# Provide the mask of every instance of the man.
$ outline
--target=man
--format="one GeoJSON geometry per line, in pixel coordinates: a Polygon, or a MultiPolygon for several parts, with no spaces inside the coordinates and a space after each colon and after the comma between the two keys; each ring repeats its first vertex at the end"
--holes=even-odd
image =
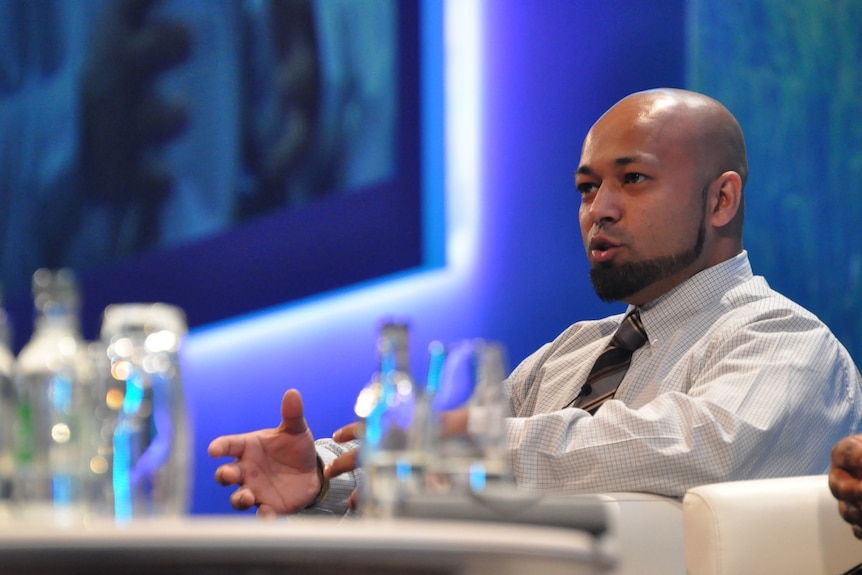
{"type": "Polygon", "coordinates": [[[862,435],[855,435],[843,439],[836,443],[832,451],[832,465],[829,475],[829,484],[832,492],[839,502],[839,513],[852,527],[853,533],[857,538],[862,539],[862,435]]]}
{"type": "MultiPolygon", "coordinates": [[[[579,217],[593,284],[600,299],[625,302],[640,316],[630,320],[622,315],[577,323],[522,362],[507,380],[511,413],[506,422],[510,457],[519,488],[558,492],[643,491],[681,498],[689,487],[712,482],[826,472],[829,464],[826,447],[858,429],[862,412],[859,374],[847,352],[816,317],[770,289],[765,280],[752,274],[742,239],[747,162],[743,134],[735,118],[718,102],[690,91],[663,89],[632,94],[615,105],[596,122],[585,139],[575,181],[582,200],[579,217]],[[629,367],[618,388],[596,392],[586,378],[619,326],[635,324],[648,340],[632,354],[629,367]],[[601,394],[612,398],[600,405],[591,401],[601,394]]],[[[241,485],[231,496],[232,506],[242,509],[257,505],[259,514],[292,513],[310,506],[340,512],[355,480],[355,424],[341,429],[329,440],[318,441],[317,454],[330,464],[318,470],[310,431],[305,424],[299,394],[293,389],[284,395],[280,428],[218,438],[210,444],[210,455],[236,457],[216,471],[217,482],[241,485]],[[323,487],[325,478],[334,478],[329,493],[323,487]]],[[[468,433],[472,412],[461,410],[444,414],[446,433],[468,433]]]]}

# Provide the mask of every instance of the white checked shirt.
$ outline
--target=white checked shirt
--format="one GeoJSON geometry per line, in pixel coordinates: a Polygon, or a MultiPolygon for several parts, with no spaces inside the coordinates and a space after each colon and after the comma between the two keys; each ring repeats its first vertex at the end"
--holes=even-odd
{"type": "MultiPolygon", "coordinates": [[[[511,458],[519,488],[568,493],[636,491],[680,497],[691,487],[710,482],[825,473],[829,468],[831,448],[838,439],[859,432],[862,415],[862,379],[850,356],[825,325],[812,314],[769,288],[765,279],[753,275],[746,252],[702,272],[640,310],[649,341],[636,352],[614,398],[603,405],[594,416],[575,408],[563,408],[577,395],[594,363],[625,315],[577,323],[523,361],[505,382],[510,392],[511,417],[507,419],[511,458]]],[[[318,511],[339,513],[356,480],[352,472],[334,480],[330,496],[318,511]]],[[[357,445],[318,440],[318,452],[327,461],[357,445]]]]}
{"type": "Polygon", "coordinates": [[[689,487],[710,482],[824,473],[828,470],[831,448],[839,438],[858,432],[862,411],[860,375],[846,350],[815,316],[769,288],[765,280],[752,274],[746,252],[702,272],[640,310],[649,341],[635,355],[614,399],[606,402],[593,417],[579,409],[562,409],[580,390],[593,364],[624,316],[578,323],[526,359],[509,377],[512,417],[507,421],[513,466],[519,487],[556,492],[593,492],[638,491],[681,497],[689,487]]]}

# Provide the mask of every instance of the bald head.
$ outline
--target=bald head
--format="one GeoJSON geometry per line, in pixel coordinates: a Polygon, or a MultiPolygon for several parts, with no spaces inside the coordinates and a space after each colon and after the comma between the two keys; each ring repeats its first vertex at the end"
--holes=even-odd
{"type": "MultiPolygon", "coordinates": [[[[676,148],[692,171],[692,176],[704,186],[724,172],[734,172],[739,175],[743,189],[747,180],[748,172],[746,149],[742,129],[733,114],[717,100],[696,92],[671,88],[661,88],[634,93],[622,99],[612,107],[596,122],[585,140],[585,146],[594,131],[606,128],[618,130],[621,124],[648,132],[657,143],[676,148]]],[[[727,230],[730,234],[741,237],[744,217],[744,200],[741,200],[739,210],[727,230]]]]}
{"type": "Polygon", "coordinates": [[[739,174],[744,185],[747,179],[748,171],[746,151],[742,130],[737,120],[726,107],[719,102],[703,94],[679,89],[664,88],[634,93],[622,99],[599,119],[597,125],[609,115],[623,111],[632,113],[642,120],[653,123],[656,137],[676,139],[677,143],[689,151],[690,159],[703,173],[704,177],[713,178],[724,171],[733,171],[739,174]]]}

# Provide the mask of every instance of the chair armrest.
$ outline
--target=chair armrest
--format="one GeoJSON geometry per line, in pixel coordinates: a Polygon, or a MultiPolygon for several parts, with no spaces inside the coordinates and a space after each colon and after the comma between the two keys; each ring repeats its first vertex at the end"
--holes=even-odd
{"type": "Polygon", "coordinates": [[[701,486],[689,490],[683,500],[683,522],[686,568],[689,575],[733,575],[741,573],[805,573],[811,575],[840,575],[862,562],[862,543],[853,537],[851,529],[839,516],[836,503],[828,488],[827,475],[728,482],[701,486]]]}
{"type": "Polygon", "coordinates": [[[611,552],[618,557],[619,563],[614,575],[685,575],[681,500],[650,494],[628,492],[600,493],[599,498],[607,506],[610,528],[608,540],[611,552]]]}

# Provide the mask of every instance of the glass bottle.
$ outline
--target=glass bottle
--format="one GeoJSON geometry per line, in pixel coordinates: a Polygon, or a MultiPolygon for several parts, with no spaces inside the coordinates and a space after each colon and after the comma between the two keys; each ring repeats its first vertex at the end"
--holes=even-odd
{"type": "Polygon", "coordinates": [[[114,304],[105,308],[101,331],[102,344],[110,362],[110,375],[102,389],[108,417],[103,419],[102,434],[105,452],[109,453],[110,484],[109,488],[111,513],[117,522],[124,522],[137,517],[179,515],[188,513],[190,498],[190,473],[192,462],[189,422],[187,415],[178,355],[182,340],[187,331],[185,315],[180,308],[166,304],[114,304]]]}
{"type": "Polygon", "coordinates": [[[470,401],[471,416],[469,434],[476,442],[480,456],[472,462],[469,468],[469,483],[472,491],[480,492],[490,488],[505,489],[514,488],[514,478],[509,459],[506,439],[505,420],[508,409],[508,401],[503,384],[507,374],[505,349],[500,343],[484,340],[477,340],[474,345],[474,356],[476,379],[476,386],[470,401]]]}
{"type": "Polygon", "coordinates": [[[61,522],[85,516],[87,512],[90,493],[96,477],[90,466],[97,449],[95,417],[95,401],[90,380],[92,375],[84,342],[79,329],[80,296],[73,271],[66,269],[57,270],[39,269],[33,275],[34,321],[33,335],[21,351],[15,364],[14,379],[17,400],[14,448],[15,472],[12,491],[17,510],[29,517],[51,519],[61,522]]]}
{"type": "Polygon", "coordinates": [[[426,489],[438,493],[452,493],[481,492],[490,486],[510,489],[514,483],[508,456],[505,433],[505,417],[508,404],[503,384],[506,373],[506,360],[503,346],[496,342],[470,338],[448,345],[439,376],[438,388],[431,402],[434,413],[457,409],[470,408],[469,430],[467,434],[447,437],[437,436],[429,455],[426,477],[426,489]]]}
{"type": "Polygon", "coordinates": [[[363,511],[371,516],[393,516],[396,512],[399,501],[414,488],[422,473],[421,454],[415,451],[416,441],[410,437],[414,430],[414,417],[416,401],[416,388],[409,369],[408,327],[406,323],[390,321],[382,325],[378,342],[380,368],[368,386],[363,390],[357,403],[357,415],[365,419],[365,437],[362,443],[360,454],[365,474],[362,485],[362,497],[363,511]]]}

